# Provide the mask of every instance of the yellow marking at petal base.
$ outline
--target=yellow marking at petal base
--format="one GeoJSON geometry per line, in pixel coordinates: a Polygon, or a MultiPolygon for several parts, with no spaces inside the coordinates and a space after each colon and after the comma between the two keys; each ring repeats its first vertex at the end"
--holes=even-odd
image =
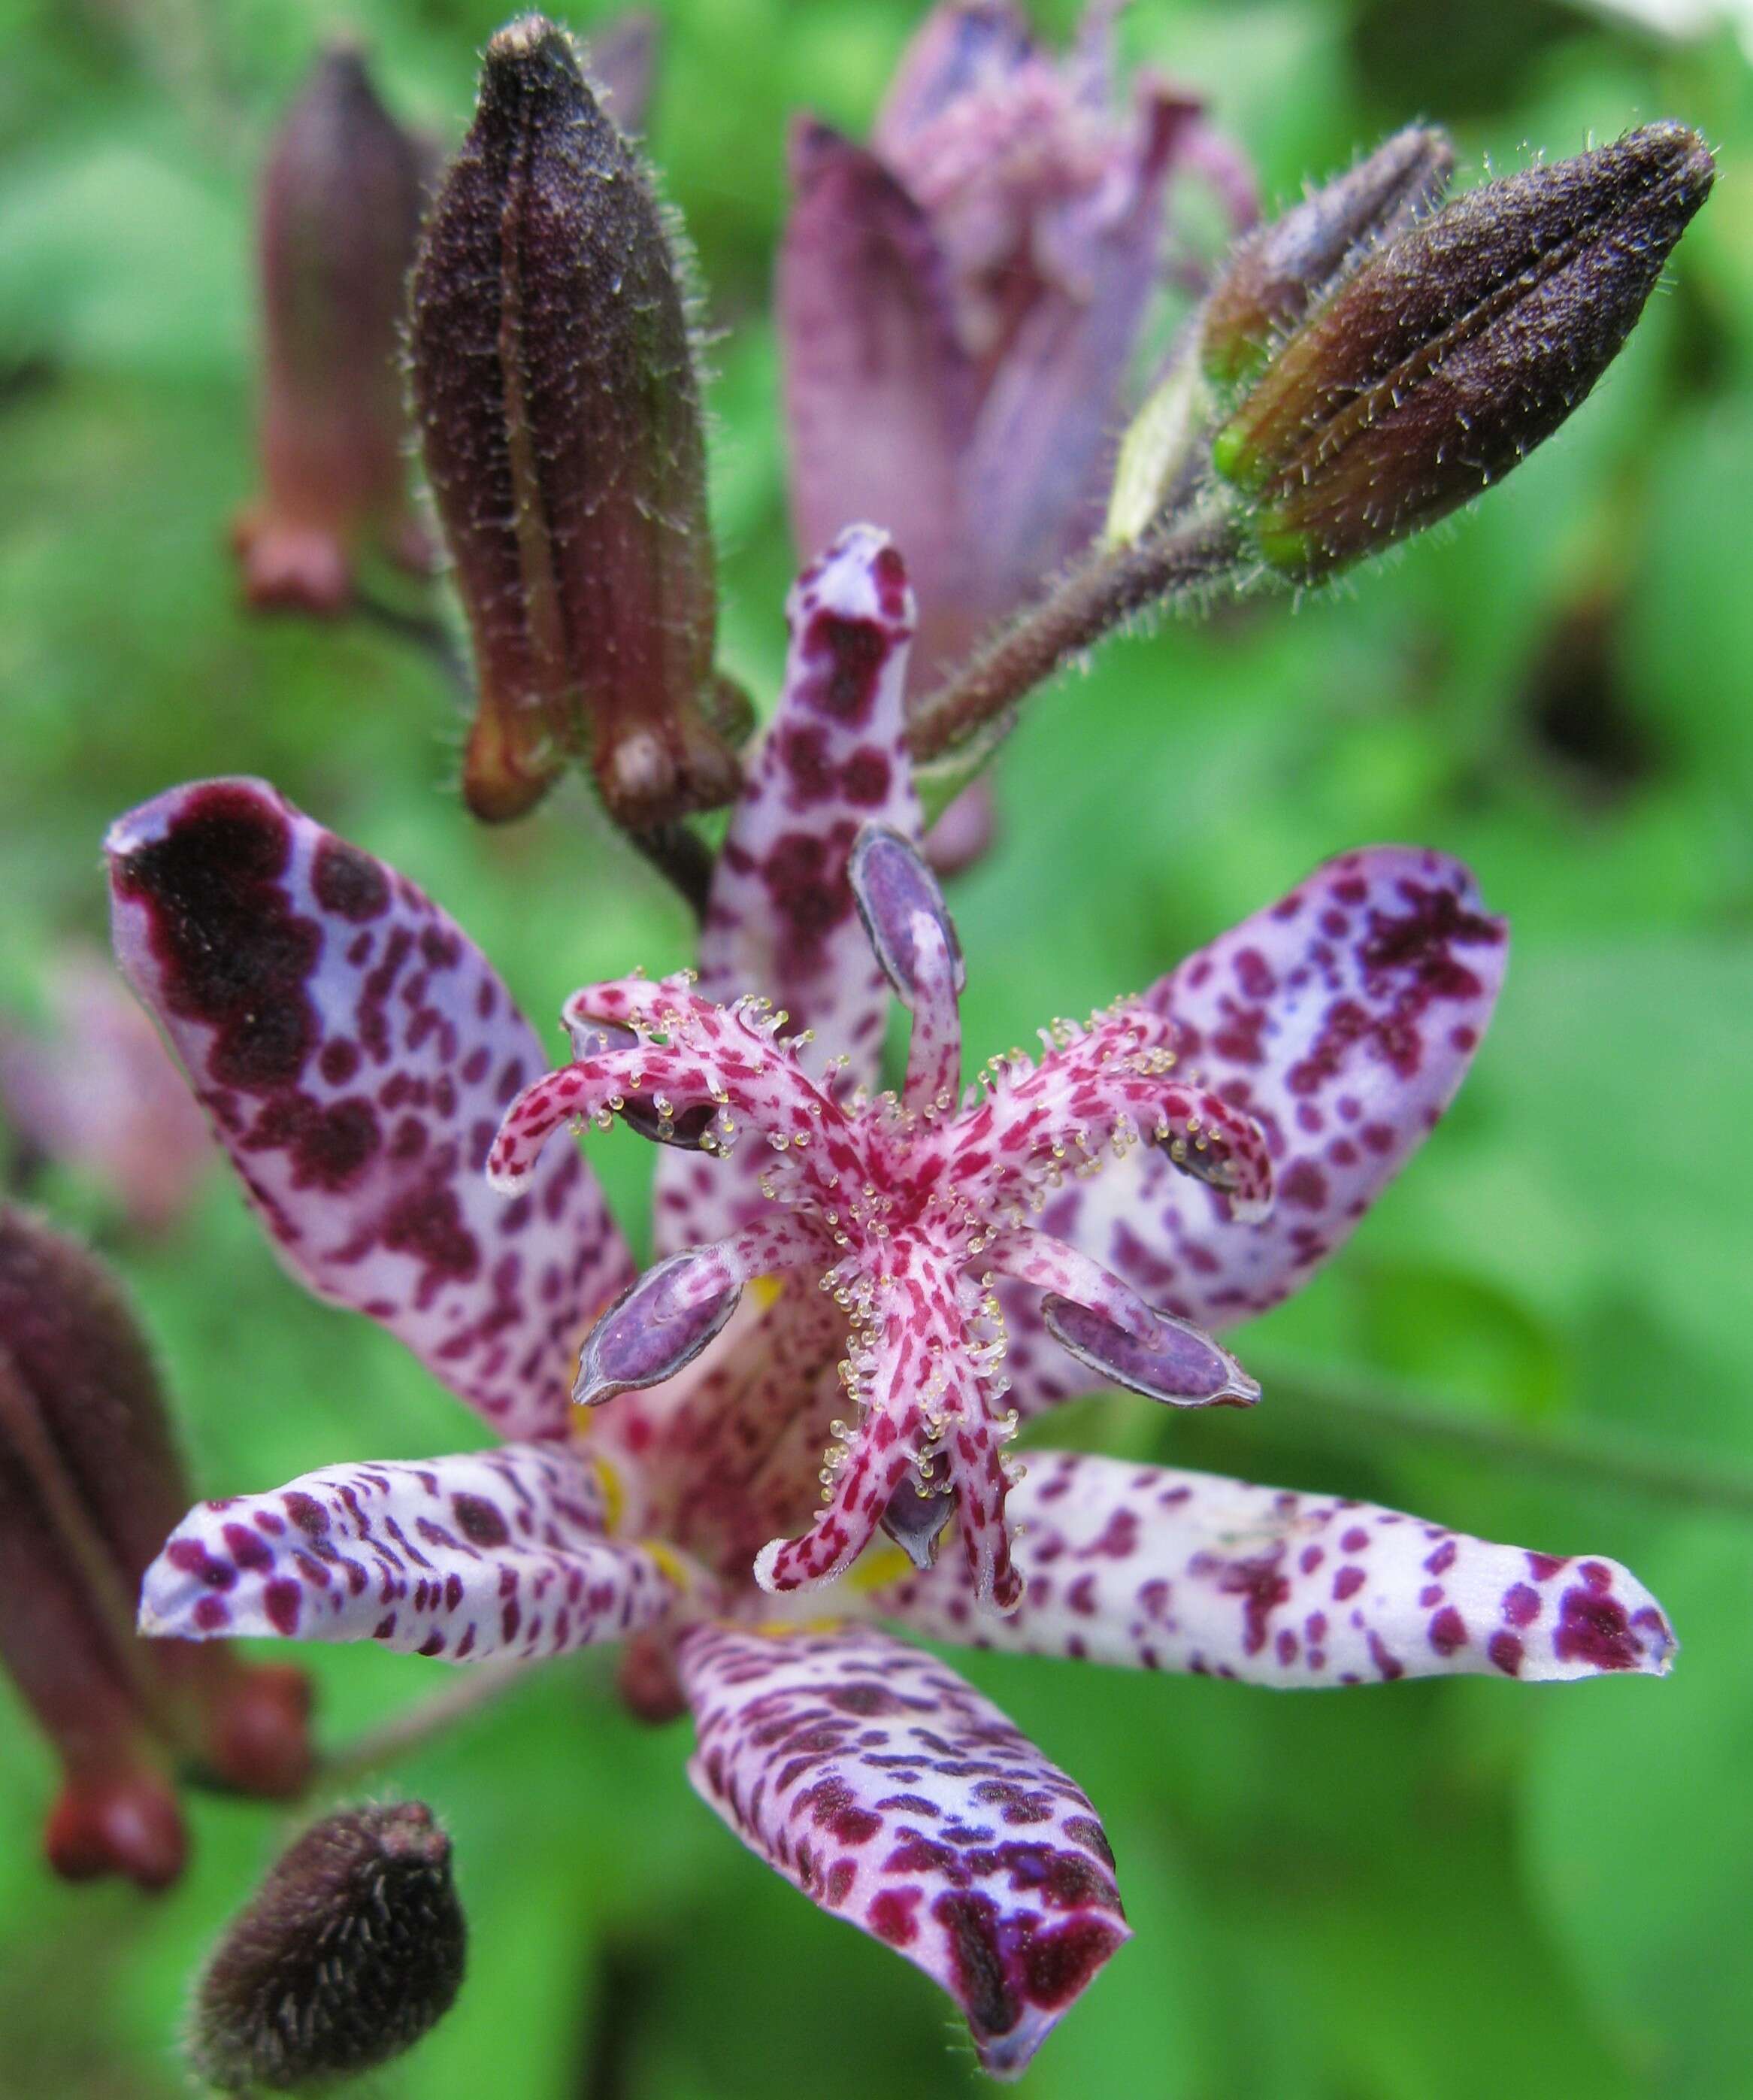
{"type": "Polygon", "coordinates": [[[888,1545],[865,1553],[842,1578],[853,1592],[864,1595],[901,1580],[914,1572],[912,1561],[899,1546],[888,1545]]]}
{"type": "Polygon", "coordinates": [[[602,1486],[606,1506],[605,1520],[606,1529],[611,1534],[618,1531],[625,1506],[625,1493],[620,1476],[612,1465],[598,1454],[591,1460],[602,1486]]]}
{"type": "Polygon", "coordinates": [[[780,1296],[786,1286],[782,1276],[767,1274],[752,1278],[748,1286],[758,1309],[764,1312],[780,1296]]]}
{"type": "Polygon", "coordinates": [[[849,1623],[845,1618],[826,1617],[806,1620],[760,1621],[750,1624],[726,1620],[716,1622],[733,1631],[750,1633],[760,1638],[777,1639],[801,1635],[813,1635],[839,1632],[849,1623]]]}
{"type": "Polygon", "coordinates": [[[680,1556],[662,1541],[647,1538],[641,1542],[643,1549],[674,1585],[685,1594],[693,1586],[690,1572],[680,1556]]]}

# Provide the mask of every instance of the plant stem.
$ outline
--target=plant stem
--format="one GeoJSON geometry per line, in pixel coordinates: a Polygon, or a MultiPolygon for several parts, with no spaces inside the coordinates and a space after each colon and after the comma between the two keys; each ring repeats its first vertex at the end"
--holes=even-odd
{"type": "Polygon", "coordinates": [[[518,1661],[480,1664],[464,1671],[455,1683],[429,1698],[414,1704],[321,1757],[311,1782],[315,1787],[343,1787],[416,1750],[488,1706],[524,1678],[530,1665],[518,1661]]]}
{"type": "Polygon", "coordinates": [[[1306,1410],[1307,1416],[1394,1436],[1415,1438],[1495,1463],[1556,1473],[1649,1498],[1753,1519],[1753,1476],[1702,1458],[1671,1458],[1623,1440],[1592,1432],[1585,1440],[1572,1434],[1554,1435],[1499,1420],[1460,1415],[1439,1397],[1339,1374],[1274,1368],[1270,1363],[1255,1367],[1269,1397],[1290,1408],[1306,1410]]]}
{"type": "Polygon", "coordinates": [[[940,757],[1016,703],[1074,657],[1130,617],[1169,596],[1209,581],[1234,562],[1235,532],[1227,514],[1195,512],[1171,530],[1159,530],[1121,548],[1100,546],[1086,556],[1045,597],[980,648],[969,663],[913,708],[908,735],[913,757],[921,763],[940,757]]]}
{"type": "Polygon", "coordinates": [[[625,835],[653,867],[667,879],[690,908],[697,922],[703,924],[706,916],[715,856],[705,840],[684,820],[625,835]]]}

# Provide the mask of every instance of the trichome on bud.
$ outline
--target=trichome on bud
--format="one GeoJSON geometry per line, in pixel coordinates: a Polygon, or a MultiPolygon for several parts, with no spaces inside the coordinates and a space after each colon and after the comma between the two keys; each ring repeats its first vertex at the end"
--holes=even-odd
{"type": "Polygon", "coordinates": [[[475,124],[440,187],[413,277],[411,344],[414,399],[426,465],[473,637],[479,695],[464,768],[465,799],[482,818],[510,818],[534,805],[572,753],[588,757],[609,811],[629,830],[646,830],[729,798],[738,763],[718,726],[726,695],[714,673],[716,589],[698,388],[685,299],[663,214],[631,148],[593,99],[566,32],[535,15],[500,30],[487,47],[475,124]]]}
{"type": "Polygon", "coordinates": [[[1712,185],[1715,163],[1694,132],[1673,122],[1648,126],[1605,148],[1485,184],[1412,224],[1346,273],[1272,357],[1213,442],[1214,469],[1248,500],[1249,537],[1267,567],[1298,579],[1314,579],[1440,518],[1500,479],[1554,432],[1589,392],[1627,341],[1670,253],[1712,185]]]}
{"type": "Polygon", "coordinates": [[[259,1890],[222,1936],[197,1987],[187,2045],[196,2072],[223,2093],[284,2092],[355,2075],[391,2061],[421,2040],[452,2005],[464,1976],[467,1927],[452,1881],[450,1840],[424,1804],[412,1802],[340,1810],[306,1829],[270,1870],[259,1890]]]}

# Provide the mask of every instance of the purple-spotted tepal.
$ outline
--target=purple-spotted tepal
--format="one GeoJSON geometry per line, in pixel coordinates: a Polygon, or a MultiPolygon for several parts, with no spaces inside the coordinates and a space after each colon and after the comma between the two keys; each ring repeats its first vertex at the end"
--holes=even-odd
{"type": "Polygon", "coordinates": [[[507,1440],[483,1454],[333,1467],[192,1511],[145,1581],[141,1622],[152,1633],[371,1639],[456,1661],[628,1641],[624,1681],[642,1713],[694,1712],[695,1787],[747,1845],[817,1903],[888,1944],[952,1994],[989,2071],[1013,2076],[1127,1934],[1107,1837],[1088,1798],[986,1701],[896,1633],[1309,1688],[1467,1670],[1528,1680],[1668,1668],[1674,1638],[1649,1593],[1612,1560],[1521,1551],[1379,1507],[1096,1457],[1008,1449],[1018,1424],[1067,1396],[1112,1383],[1173,1405],[1250,1405],[1259,1388],[1213,1335],[1280,1300],[1332,1254],[1441,1115],[1482,1040],[1504,972],[1507,938],[1465,869],[1432,852],[1388,847],[1347,853],[1136,995],[993,1060],[965,1088],[957,1002],[967,965],[918,839],[903,713],[914,597],[896,549],[865,527],[846,532],[796,585],[785,691],[747,774],[716,870],[697,977],[622,977],[580,990],[565,1008],[570,1058],[553,1073],[487,961],[411,883],[249,780],[178,788],[117,823],[109,839],[118,951],[167,1030],[284,1262],[310,1287],[386,1324],[507,1440]],[[655,1268],[639,1278],[568,1131],[620,1119],[660,1144],[655,1268]],[[890,998],[911,1016],[905,1080],[874,1092],[890,998]]]}

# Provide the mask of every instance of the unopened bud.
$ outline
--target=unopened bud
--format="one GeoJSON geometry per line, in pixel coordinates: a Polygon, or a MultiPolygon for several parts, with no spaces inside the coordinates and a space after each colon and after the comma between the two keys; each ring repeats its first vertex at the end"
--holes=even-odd
{"type": "Polygon", "coordinates": [[[663,214],[632,150],[592,97],[566,33],[534,15],[498,33],[487,48],[476,122],[442,183],[414,274],[412,345],[414,393],[426,465],[473,635],[480,703],[465,759],[464,794],[478,816],[505,819],[534,805],[572,753],[588,757],[609,811],[628,828],[643,831],[729,799],[738,779],[735,756],[715,726],[720,695],[713,668],[716,591],[698,390],[685,302],[663,214]]]}
{"type": "Polygon", "coordinates": [[[188,2051],[196,2072],[223,2093],[283,2092],[363,2071],[395,2058],[423,2037],[453,2004],[464,1974],[467,1926],[452,1882],[450,1841],[423,1803],[408,1802],[340,1811],[309,1828],[283,1855],[220,1942],[197,1988],[188,2051]]]}
{"type": "Polygon", "coordinates": [[[1258,227],[1238,245],[1205,303],[1200,327],[1200,359],[1207,374],[1218,382],[1235,382],[1265,361],[1273,346],[1296,325],[1340,276],[1360,265],[1375,249],[1403,232],[1438,201],[1453,170],[1453,148],[1442,131],[1413,126],[1396,134],[1347,172],[1319,188],[1282,216],[1258,227]]]}
{"type": "Polygon", "coordinates": [[[180,1871],[185,1844],[170,1776],[176,1768],[231,1789],[275,1796],[296,1792],[308,1776],[307,1692],[301,1674],[288,1669],[248,1670],[222,1647],[141,1641],[132,1630],[140,1577],[192,1500],[152,1361],[128,1308],[104,1268],[86,1251],[21,1210],[0,1207],[0,1657],[64,1765],[64,1789],[49,1818],[45,1842],[51,1866],[70,1879],[118,1872],[150,1888],[165,1886],[180,1871]]]}
{"type": "Polygon", "coordinates": [[[1298,579],[1314,579],[1442,518],[1508,472],[1558,427],[1588,394],[1624,344],[1671,251],[1711,188],[1715,163],[1696,134],[1669,122],[1634,131],[1614,144],[1483,185],[1416,223],[1349,274],[1275,354],[1213,443],[1215,471],[1247,497],[1252,544],[1268,567],[1298,579]]]}
{"type": "Polygon", "coordinates": [[[368,547],[412,570],[429,567],[432,551],[408,504],[399,334],[429,165],[429,151],[395,123],[377,98],[358,51],[341,44],[325,53],[278,133],[262,180],[259,236],[266,373],[261,438],[266,496],[234,528],[251,602],[331,614],[343,608],[351,593],[355,558],[368,547]]]}

